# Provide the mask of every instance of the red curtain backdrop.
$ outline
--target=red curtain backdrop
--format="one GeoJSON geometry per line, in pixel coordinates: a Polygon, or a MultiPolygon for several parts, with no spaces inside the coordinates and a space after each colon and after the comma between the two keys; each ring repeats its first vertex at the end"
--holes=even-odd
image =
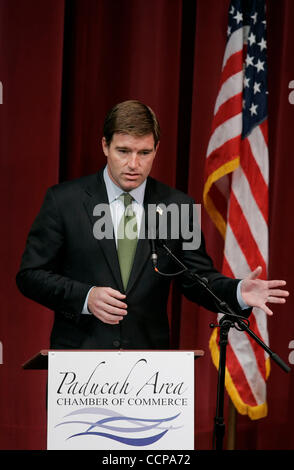
{"type": "MultiPolygon", "coordinates": [[[[152,175],[166,183],[188,192],[201,204],[202,198],[204,164],[226,37],[227,14],[229,1],[201,0],[189,2],[185,0],[52,0],[46,3],[35,0],[1,0],[0,8],[0,80],[3,86],[3,103],[0,108],[1,212],[2,216],[1,235],[1,295],[0,338],[3,354],[0,369],[0,449],[46,449],[46,372],[22,370],[21,365],[39,350],[48,347],[52,318],[52,312],[26,299],[16,289],[15,278],[28,231],[41,203],[46,190],[50,185],[97,171],[105,162],[101,149],[101,129],[106,111],[116,103],[126,99],[139,99],[150,105],[158,115],[162,129],[162,140],[152,175]]],[[[294,79],[294,43],[291,31],[294,19],[294,5],[292,0],[268,0],[269,123],[270,155],[270,277],[286,279],[291,293],[294,285],[291,258],[294,223],[291,218],[291,205],[294,194],[294,165],[291,152],[294,107],[289,100],[289,82],[294,79]]],[[[173,345],[182,349],[205,349],[206,355],[196,363],[196,448],[210,450],[216,399],[217,373],[210,359],[208,341],[211,333],[209,323],[216,320],[215,315],[182,299],[174,289],[170,297],[169,312],[173,345]]],[[[294,407],[291,395],[294,391],[293,371],[288,375],[272,362],[268,388],[269,417],[257,421],[238,415],[236,449],[294,449],[294,407]]],[[[290,341],[294,339],[294,299],[292,294],[286,306],[274,307],[275,315],[268,322],[271,348],[288,363],[290,341]]],[[[220,269],[222,256],[222,240],[202,209],[202,219],[208,250],[220,269]]]]}

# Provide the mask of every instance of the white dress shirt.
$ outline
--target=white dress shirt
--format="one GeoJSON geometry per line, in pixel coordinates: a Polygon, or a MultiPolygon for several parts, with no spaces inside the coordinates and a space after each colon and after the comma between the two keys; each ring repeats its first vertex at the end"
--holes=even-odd
{"type": "MultiPolygon", "coordinates": [[[[123,201],[119,197],[125,192],[112,181],[110,177],[106,166],[104,170],[103,175],[106,187],[110,208],[114,230],[115,239],[117,242],[117,234],[119,223],[123,214],[125,209],[123,201]]],[[[142,217],[144,209],[143,205],[146,183],[146,179],[140,186],[134,189],[129,192],[133,199],[132,204],[132,208],[136,216],[137,222],[137,229],[139,234],[140,232],[142,217]]]]}

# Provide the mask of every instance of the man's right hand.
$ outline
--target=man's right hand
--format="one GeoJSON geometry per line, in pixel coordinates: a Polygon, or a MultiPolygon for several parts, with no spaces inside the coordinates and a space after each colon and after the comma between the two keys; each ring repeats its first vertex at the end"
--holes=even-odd
{"type": "Polygon", "coordinates": [[[127,313],[127,304],[122,301],[126,298],[126,295],[121,293],[118,291],[109,287],[94,287],[90,291],[88,299],[88,310],[99,319],[103,322],[114,325],[119,323],[124,317],[127,313]]]}

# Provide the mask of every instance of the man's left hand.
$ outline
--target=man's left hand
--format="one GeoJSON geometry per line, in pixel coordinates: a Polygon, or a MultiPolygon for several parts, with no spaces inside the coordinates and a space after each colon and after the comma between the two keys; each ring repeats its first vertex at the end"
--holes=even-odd
{"type": "Polygon", "coordinates": [[[269,280],[269,281],[258,279],[262,271],[262,267],[258,267],[253,271],[242,281],[241,286],[241,294],[243,299],[248,306],[254,307],[258,307],[264,311],[268,315],[273,315],[273,312],[268,308],[266,304],[269,303],[282,304],[286,302],[286,297],[289,297],[289,292],[280,288],[286,285],[286,281],[282,280],[269,280]]]}

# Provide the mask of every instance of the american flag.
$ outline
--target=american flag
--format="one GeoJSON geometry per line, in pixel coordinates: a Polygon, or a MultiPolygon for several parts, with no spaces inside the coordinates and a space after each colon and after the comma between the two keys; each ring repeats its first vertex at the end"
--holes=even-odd
{"type": "MultiPolygon", "coordinates": [[[[262,278],[267,279],[268,251],[268,186],[269,178],[267,116],[267,54],[265,0],[233,0],[230,4],[228,17],[227,41],[223,61],[220,84],[215,106],[211,134],[206,155],[204,197],[205,207],[224,239],[223,273],[228,276],[242,279],[258,266],[262,266],[262,278]]],[[[247,414],[252,420],[267,416],[266,392],[266,382],[269,372],[269,359],[263,349],[244,332],[231,329],[229,333],[226,367],[226,388],[232,401],[240,414],[247,414]]],[[[250,318],[250,329],[268,345],[268,337],[266,315],[262,310],[254,308],[250,318]]],[[[210,339],[210,348],[214,364],[218,367],[219,355],[219,329],[215,329],[210,339]]]]}

